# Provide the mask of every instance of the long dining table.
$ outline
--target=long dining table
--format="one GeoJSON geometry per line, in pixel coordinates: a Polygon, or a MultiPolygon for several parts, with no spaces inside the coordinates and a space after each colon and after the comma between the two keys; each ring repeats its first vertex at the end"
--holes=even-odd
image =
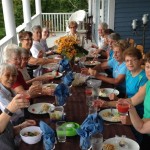
{"type": "MultiPolygon", "coordinates": [[[[84,84],[81,86],[72,87],[71,90],[72,95],[68,97],[66,105],[65,104],[64,109],[66,114],[65,117],[65,121],[68,122],[75,122],[81,125],[82,123],[88,115],[88,107],[86,103],[86,99],[85,90],[86,84],[84,84]]],[[[119,123],[104,122],[104,129],[102,133],[103,135],[104,140],[114,137],[116,135],[120,136],[125,135],[126,137],[136,141],[136,140],[133,133],[132,132],[130,126],[124,125],[119,122],[119,123]]],[[[68,137],[67,136],[66,142],[62,143],[57,142],[55,145],[55,150],[80,150],[79,144],[80,142],[80,138],[77,134],[76,136],[68,137]]],[[[50,121],[50,119],[49,114],[34,114],[30,113],[29,116],[30,119],[35,119],[38,126],[39,121],[42,120],[44,121],[55,130],[55,123],[50,121]]],[[[19,150],[43,150],[43,142],[41,138],[41,141],[33,145],[31,145],[27,144],[22,141],[21,141],[19,146],[19,150]]],[[[55,99],[55,97],[53,96],[41,96],[33,99],[33,103],[45,102],[50,103],[54,103],[55,99]]],[[[112,85],[108,84],[102,82],[101,88],[102,87],[112,87],[112,85]]],[[[78,66],[76,64],[73,71],[80,72],[80,70],[78,66]]],[[[52,82],[57,83],[61,82],[60,81],[60,79],[56,79],[52,82]]]]}

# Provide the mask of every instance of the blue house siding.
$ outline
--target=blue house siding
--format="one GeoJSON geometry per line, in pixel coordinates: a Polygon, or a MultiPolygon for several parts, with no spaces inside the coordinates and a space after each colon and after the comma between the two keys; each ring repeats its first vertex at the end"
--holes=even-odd
{"type": "MultiPolygon", "coordinates": [[[[115,23],[114,30],[121,35],[122,38],[133,38],[137,44],[142,44],[142,37],[143,33],[142,20],[143,14],[149,14],[149,21],[150,19],[150,0],[116,0],[115,9],[115,23]],[[137,19],[138,21],[137,33],[136,36],[132,29],[131,24],[133,19],[137,19]]],[[[145,52],[149,51],[150,49],[150,20],[146,28],[145,39],[145,52]]]]}

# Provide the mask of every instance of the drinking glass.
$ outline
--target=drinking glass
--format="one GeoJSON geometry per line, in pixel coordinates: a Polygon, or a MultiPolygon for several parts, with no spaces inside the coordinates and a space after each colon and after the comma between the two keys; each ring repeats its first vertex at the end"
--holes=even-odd
{"type": "Polygon", "coordinates": [[[128,113],[128,112],[130,105],[127,101],[128,100],[122,99],[121,99],[117,101],[116,106],[117,109],[119,114],[122,115],[127,115],[128,113]]]}
{"type": "Polygon", "coordinates": [[[91,106],[92,104],[92,100],[93,102],[94,98],[92,94],[92,88],[88,87],[85,88],[86,102],[87,106],[91,106]]]}
{"type": "Polygon", "coordinates": [[[92,114],[97,113],[97,107],[91,106],[89,108],[89,114],[92,114]]]}
{"type": "Polygon", "coordinates": [[[38,87],[41,92],[37,93],[40,94],[42,94],[42,85],[43,85],[42,81],[34,81],[33,83],[32,81],[32,86],[38,86],[38,87]]]}
{"type": "Polygon", "coordinates": [[[97,133],[92,135],[91,134],[90,140],[92,148],[92,150],[102,150],[103,139],[103,135],[101,133],[97,133]]]}
{"type": "Polygon", "coordinates": [[[25,106],[26,108],[30,106],[30,102],[29,101],[31,97],[28,91],[23,91],[21,94],[21,98],[24,99],[28,100],[28,104],[25,106]]]}
{"type": "Polygon", "coordinates": [[[65,142],[66,140],[66,128],[64,124],[67,122],[63,121],[59,121],[57,122],[56,123],[56,130],[58,141],[59,142],[65,142]]]}
{"type": "Polygon", "coordinates": [[[55,122],[56,121],[63,120],[64,109],[63,106],[56,106],[54,110],[49,112],[50,119],[53,123],[53,120],[55,122]]]}

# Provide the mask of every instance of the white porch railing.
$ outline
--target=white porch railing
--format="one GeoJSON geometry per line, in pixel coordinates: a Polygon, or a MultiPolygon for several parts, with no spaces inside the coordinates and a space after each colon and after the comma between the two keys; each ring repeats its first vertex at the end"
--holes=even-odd
{"type": "MultiPolygon", "coordinates": [[[[68,22],[67,22],[72,13],[42,13],[42,26],[45,26],[49,28],[51,32],[66,32],[66,26],[68,22]]],[[[80,29],[81,30],[85,30],[85,22],[87,22],[87,17],[86,15],[84,22],[81,24],[80,29]]]]}
{"type": "MultiPolygon", "coordinates": [[[[66,30],[66,23],[71,15],[73,13],[41,13],[43,14],[35,15],[31,18],[31,26],[37,25],[41,25],[42,27],[46,26],[49,27],[50,31],[53,32],[65,32],[66,30]]],[[[9,37],[5,36],[4,38],[0,40],[0,57],[2,58],[2,52],[4,47],[9,44],[12,43],[12,38],[14,37],[9,37]]],[[[21,31],[26,29],[26,24],[22,23],[24,24],[18,26],[16,29],[16,34],[18,38],[18,33],[21,31]]],[[[83,23],[81,24],[80,29],[83,30],[85,29],[84,23],[87,22],[87,15],[83,23]]],[[[3,61],[4,60],[0,59],[0,63],[3,62],[3,61]]],[[[18,40],[18,45],[19,43],[19,38],[18,40]]],[[[31,29],[30,30],[31,32],[31,29]]]]}

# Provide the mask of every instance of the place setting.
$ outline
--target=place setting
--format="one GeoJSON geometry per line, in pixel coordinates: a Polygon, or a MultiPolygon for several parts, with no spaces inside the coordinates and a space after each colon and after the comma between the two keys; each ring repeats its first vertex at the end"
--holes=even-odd
{"type": "Polygon", "coordinates": [[[99,112],[99,114],[102,118],[104,121],[113,122],[113,123],[117,122],[115,123],[119,122],[120,122],[120,114],[119,114],[117,109],[113,108],[107,108],[109,109],[104,109],[99,112]]]}
{"type": "Polygon", "coordinates": [[[131,139],[126,137],[127,136],[121,135],[123,136],[119,136],[115,135],[117,136],[104,140],[103,145],[103,150],[138,150],[140,149],[139,144],[135,141],[131,139]]]}

